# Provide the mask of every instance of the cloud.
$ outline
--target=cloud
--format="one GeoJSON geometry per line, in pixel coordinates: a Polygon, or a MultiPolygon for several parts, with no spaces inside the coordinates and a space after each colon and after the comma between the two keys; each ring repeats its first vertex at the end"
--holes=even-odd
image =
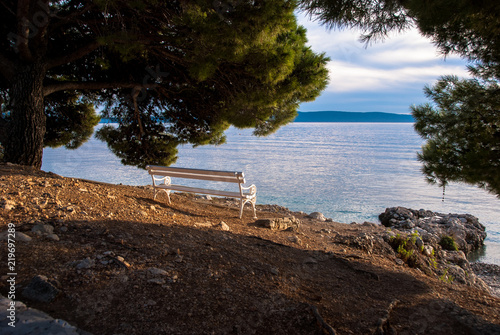
{"type": "Polygon", "coordinates": [[[431,42],[414,29],[401,34],[393,34],[384,41],[367,45],[358,41],[362,32],[353,30],[329,31],[318,23],[310,21],[305,15],[298,14],[298,23],[307,28],[308,44],[316,53],[325,52],[331,59],[327,66],[330,74],[330,84],[320,97],[316,101],[301,105],[302,110],[349,110],[374,110],[402,112],[407,112],[409,104],[418,103],[424,100],[423,89],[424,85],[431,85],[443,75],[456,75],[460,77],[469,77],[466,67],[467,62],[454,55],[449,56],[445,59],[431,42]]]}
{"type": "Polygon", "coordinates": [[[390,68],[380,68],[359,64],[355,64],[339,61],[332,61],[327,65],[330,75],[330,83],[326,91],[338,92],[365,91],[370,92],[395,88],[401,89],[401,86],[417,87],[420,90],[425,84],[431,84],[444,75],[448,75],[452,74],[460,76],[467,76],[468,73],[464,67],[459,65],[457,66],[429,65],[423,66],[405,66],[390,68]]]}

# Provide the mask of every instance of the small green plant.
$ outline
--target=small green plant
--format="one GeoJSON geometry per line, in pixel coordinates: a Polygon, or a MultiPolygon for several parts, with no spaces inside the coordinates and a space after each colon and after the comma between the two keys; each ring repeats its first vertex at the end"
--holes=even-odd
{"type": "Polygon", "coordinates": [[[458,251],[458,247],[453,237],[451,236],[443,235],[445,236],[442,236],[440,241],[439,244],[444,250],[454,251],[458,251]]]}
{"type": "Polygon", "coordinates": [[[417,240],[418,237],[419,239],[419,234],[417,230],[414,230],[410,236],[410,239],[413,244],[415,244],[417,240]]]}
{"type": "Polygon", "coordinates": [[[452,275],[448,275],[448,269],[449,268],[445,269],[443,274],[439,277],[439,280],[446,282],[450,284],[454,281],[454,277],[452,275]]]}
{"type": "Polygon", "coordinates": [[[437,263],[436,258],[432,256],[431,255],[428,259],[430,266],[431,266],[435,269],[437,269],[438,264],[437,263]]]}
{"type": "Polygon", "coordinates": [[[414,252],[418,249],[415,244],[416,238],[413,234],[408,237],[400,236],[402,235],[398,234],[396,236],[391,238],[389,242],[391,246],[397,253],[400,259],[407,263],[411,267],[418,267],[418,258],[417,253],[414,252]]]}

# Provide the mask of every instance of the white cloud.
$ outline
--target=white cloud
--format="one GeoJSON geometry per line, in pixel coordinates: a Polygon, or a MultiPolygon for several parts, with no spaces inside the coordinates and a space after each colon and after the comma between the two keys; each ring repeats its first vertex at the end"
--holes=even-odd
{"type": "Polygon", "coordinates": [[[468,76],[466,69],[462,66],[443,66],[437,65],[418,67],[420,66],[410,66],[398,67],[390,69],[364,66],[340,61],[331,61],[328,65],[330,76],[330,84],[326,91],[337,92],[343,92],[358,91],[371,92],[395,88],[400,89],[404,86],[415,85],[420,91],[425,84],[431,84],[436,81],[440,76],[453,74],[460,76],[468,76]]]}
{"type": "MultiPolygon", "coordinates": [[[[387,109],[387,105],[396,100],[394,94],[404,96],[408,101],[408,105],[423,98],[422,90],[425,85],[431,85],[442,76],[452,74],[461,77],[469,77],[466,67],[467,62],[456,56],[448,56],[446,61],[429,39],[422,37],[416,29],[410,30],[402,34],[394,34],[388,37],[385,41],[371,44],[367,46],[359,41],[361,31],[347,30],[335,30],[329,31],[318,23],[309,21],[304,15],[298,15],[299,23],[307,28],[308,43],[315,52],[325,52],[331,59],[327,66],[330,73],[330,84],[327,88],[323,97],[318,98],[317,104],[327,105],[329,100],[333,106],[345,104],[352,110],[361,109],[361,100],[369,96],[371,101],[370,110],[387,109]],[[387,94],[392,94],[393,98],[389,99],[387,94]],[[355,95],[357,101],[352,100],[355,95]]],[[[314,111],[316,102],[311,102],[309,109],[314,111]]]]}

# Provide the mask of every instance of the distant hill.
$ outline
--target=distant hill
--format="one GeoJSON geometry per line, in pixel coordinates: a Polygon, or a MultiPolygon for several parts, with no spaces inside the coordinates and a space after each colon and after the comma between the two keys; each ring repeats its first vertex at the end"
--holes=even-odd
{"type": "Polygon", "coordinates": [[[377,112],[352,112],[330,111],[321,111],[317,112],[299,112],[294,122],[378,122],[407,123],[415,122],[411,114],[400,114],[377,112]]]}

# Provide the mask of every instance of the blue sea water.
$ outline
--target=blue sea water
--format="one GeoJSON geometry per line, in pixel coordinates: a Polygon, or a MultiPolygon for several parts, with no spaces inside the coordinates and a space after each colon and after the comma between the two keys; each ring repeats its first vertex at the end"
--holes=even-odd
{"type": "MultiPolygon", "coordinates": [[[[187,145],[180,147],[178,160],[175,166],[206,169],[244,171],[248,183],[257,185],[258,204],[278,204],[297,211],[311,212],[318,211],[338,222],[378,222],[378,215],[388,207],[401,206],[417,209],[422,208],[443,213],[469,213],[476,216],[486,227],[488,235],[485,248],[478,256],[481,261],[500,265],[500,199],[480,189],[468,185],[452,184],[447,187],[444,199],[441,188],[427,184],[420,170],[421,166],[416,157],[423,141],[415,132],[411,123],[291,123],[268,137],[255,137],[249,129],[243,130],[232,128],[227,131],[227,143],[220,146],[206,146],[194,148],[187,145]]],[[[108,149],[105,143],[93,138],[77,150],[55,149],[45,148],[42,169],[66,176],[118,184],[139,185],[151,184],[151,180],[146,171],[123,165],[108,149]]]]}

